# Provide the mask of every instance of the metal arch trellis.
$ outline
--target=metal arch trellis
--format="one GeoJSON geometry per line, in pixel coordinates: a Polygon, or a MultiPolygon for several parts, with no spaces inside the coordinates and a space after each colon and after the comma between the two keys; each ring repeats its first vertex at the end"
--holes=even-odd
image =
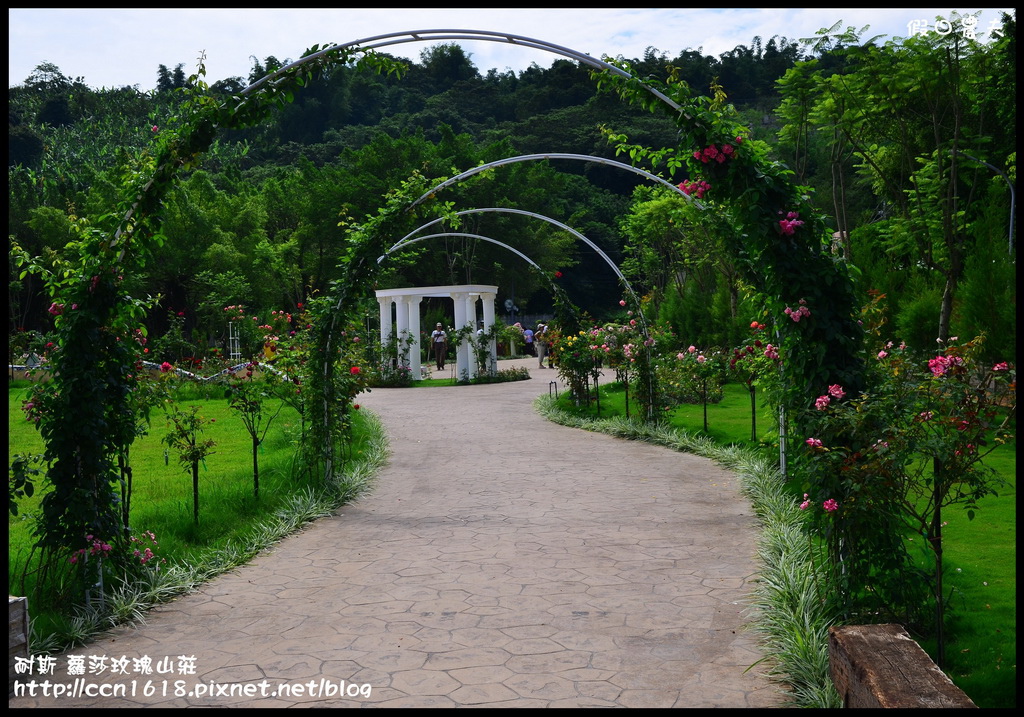
{"type": "Polygon", "coordinates": [[[385,254],[377,258],[378,265],[393,252],[406,246],[413,243],[428,239],[446,237],[459,237],[479,239],[495,244],[517,255],[543,274],[543,269],[529,257],[516,249],[498,240],[486,236],[473,233],[455,232],[442,232],[433,234],[415,237],[409,239],[405,239],[389,249],[385,254]]]}
{"type": "MultiPolygon", "coordinates": [[[[478,239],[489,242],[507,250],[523,259],[543,276],[547,276],[543,269],[527,255],[505,243],[487,236],[473,233],[457,232],[441,232],[433,234],[412,237],[408,235],[389,249],[376,260],[380,264],[394,252],[411,244],[428,239],[447,237],[461,237],[478,239]]],[[[438,219],[422,226],[413,232],[418,231],[443,220],[438,219]]],[[[558,289],[548,277],[553,292],[557,293],[558,289]]],[[[469,210],[460,214],[470,213],[477,210],[469,210]]]]}
{"type": "MultiPolygon", "coordinates": [[[[628,164],[605,158],[569,153],[544,153],[542,154],[522,155],[495,161],[475,167],[438,184],[409,204],[410,210],[437,192],[467,178],[492,168],[520,162],[547,159],[569,159],[604,164],[635,173],[663,185],[700,209],[705,209],[704,205],[683,191],[677,186],[658,176],[628,164]]],[[[547,221],[575,235],[600,254],[624,284],[632,296],[636,298],[632,288],[613,261],[596,245],[588,238],[570,227],[543,215],[526,211],[509,208],[481,208],[459,211],[456,215],[488,211],[501,211],[526,215],[547,221]]],[[[408,234],[391,247],[385,254],[389,254],[419,231],[444,220],[440,218],[422,225],[408,234]]]]}
{"type": "MultiPolygon", "coordinates": [[[[493,168],[520,162],[547,159],[568,159],[603,164],[635,173],[663,185],[703,211],[706,207],[677,186],[658,176],[634,166],[606,158],[570,153],[542,153],[540,154],[523,155],[498,160],[475,167],[440,183],[424,193],[410,204],[411,209],[436,193],[462,180],[493,168]]],[[[545,216],[527,211],[508,208],[482,208],[456,212],[457,216],[476,212],[501,211],[526,215],[547,221],[573,234],[586,243],[600,255],[613,270],[634,300],[640,312],[645,339],[650,339],[647,330],[646,321],[640,309],[640,303],[631,286],[614,262],[595,244],[588,238],[570,227],[545,216]]],[[[409,233],[388,251],[393,250],[417,232],[442,220],[442,218],[430,222],[409,233]]]]}
{"type": "MultiPolygon", "coordinates": [[[[487,208],[477,208],[456,212],[454,216],[461,216],[471,214],[492,212],[518,214],[542,220],[570,233],[584,242],[594,250],[611,268],[635,300],[637,299],[632,287],[619,268],[610,257],[587,237],[576,230],[552,218],[533,212],[512,208],[489,207],[487,208]]],[[[408,234],[387,250],[388,254],[416,240],[415,234],[445,220],[442,216],[422,225],[408,234]]]]}
{"type": "MultiPolygon", "coordinates": [[[[587,237],[571,227],[544,215],[519,209],[491,207],[492,208],[477,208],[456,212],[455,216],[489,212],[518,214],[543,220],[579,238],[598,253],[613,270],[633,299],[640,319],[641,330],[645,339],[644,346],[650,361],[650,351],[649,344],[650,334],[640,301],[631,285],[611,258],[587,237]]],[[[414,235],[427,228],[444,221],[444,216],[426,223],[415,229],[389,248],[385,254],[378,258],[378,264],[393,252],[422,239],[445,236],[462,236],[479,238],[501,246],[515,253],[525,259],[543,274],[541,267],[517,250],[503,243],[484,236],[452,232],[418,237],[414,235]]]]}
{"type": "MultiPolygon", "coordinates": [[[[249,95],[265,84],[272,84],[279,78],[326,55],[349,49],[360,51],[371,50],[402,43],[444,40],[478,40],[500,42],[532,48],[559,54],[587,65],[627,79],[637,80],[633,75],[611,64],[588,55],[559,45],[515,34],[461,29],[436,29],[434,30],[406,31],[374,36],[332,46],[309,54],[256,81],[239,93],[244,102],[249,95]]],[[[571,158],[614,165],[645,176],[678,192],[699,207],[703,208],[698,202],[684,193],[666,180],[629,165],[602,158],[583,155],[552,154],[548,155],[532,155],[504,160],[464,173],[442,185],[438,189],[489,167],[532,159],[571,158]]],[[[642,82],[641,87],[684,116],[688,116],[681,106],[662,93],[642,82]]],[[[410,208],[423,201],[429,193],[415,201],[410,208]]],[[[327,472],[330,473],[332,460],[328,459],[327,472]]],[[[646,336],[646,320],[642,322],[646,336]]],[[[328,411],[325,395],[325,416],[328,411]]],[[[325,363],[325,373],[329,370],[325,363]]]]}
{"type": "MultiPolygon", "coordinates": [[[[542,153],[540,154],[523,155],[498,160],[475,167],[440,183],[424,193],[409,205],[410,210],[439,191],[453,185],[462,180],[493,168],[520,162],[550,159],[568,159],[603,164],[632,172],[649,179],[666,187],[702,210],[707,209],[704,205],[677,186],[658,176],[634,166],[606,158],[570,153],[542,153]]],[[[551,221],[580,238],[600,254],[613,269],[624,285],[635,302],[640,320],[648,366],[651,362],[650,350],[651,340],[646,318],[643,313],[640,303],[631,286],[611,259],[587,238],[574,230],[546,217],[521,210],[506,210],[512,211],[551,221]]],[[[442,220],[435,220],[412,232],[399,242],[400,244],[421,229],[442,220]]],[[[488,210],[466,210],[458,215],[471,212],[488,210]]],[[[649,411],[653,404],[653,394],[649,402],[649,411]]]]}
{"type": "MultiPolygon", "coordinates": [[[[377,49],[403,43],[447,40],[470,40],[499,42],[546,51],[559,54],[595,68],[606,71],[624,78],[636,80],[635,76],[607,62],[569,48],[533,38],[509,33],[463,29],[433,29],[429,30],[405,31],[383,34],[332,46],[305,56],[260,79],[241,91],[240,96],[245,96],[266,83],[272,83],[278,77],[308,62],[330,53],[350,48],[361,51],[377,49]]],[[[641,82],[643,88],[681,114],[687,116],[681,106],[659,91],[641,82]]]]}
{"type": "MultiPolygon", "coordinates": [[[[408,235],[390,248],[376,260],[379,265],[394,252],[414,243],[429,239],[447,237],[461,237],[477,239],[489,242],[510,251],[521,258],[543,275],[544,271],[538,264],[525,254],[503,242],[484,235],[465,232],[442,232],[421,236],[412,236],[408,235]]],[[[650,362],[649,332],[640,307],[637,300],[638,314],[641,319],[641,326],[645,339],[644,345],[650,362]]],[[[634,292],[612,261],[597,249],[613,267],[626,285],[631,295],[635,297],[634,292]]],[[[518,210],[510,210],[516,213],[526,214],[557,223],[544,216],[518,210]]],[[[439,219],[429,222],[416,230],[411,234],[444,220],[439,219]]],[[[565,225],[560,225],[565,229],[585,239],[584,237],[565,225]]],[[[464,214],[488,210],[467,210],[458,214],[464,214]]],[[[501,208],[492,208],[493,211],[501,211],[501,208]]],[[[553,291],[558,289],[552,285],[553,291]]]]}
{"type": "MultiPolygon", "coordinates": [[[[200,124],[193,125],[181,144],[170,147],[166,158],[160,158],[152,175],[137,193],[110,236],[106,238],[105,248],[116,253],[114,262],[119,264],[126,258],[128,242],[138,225],[152,211],[151,200],[158,199],[163,188],[175,180],[178,168],[187,156],[190,161],[207,150],[214,134],[225,127],[242,126],[256,115],[244,113],[247,104],[256,102],[259,111],[260,90],[275,90],[279,84],[287,89],[291,80],[301,80],[300,73],[305,67],[334,64],[349,60],[353,53],[404,43],[443,40],[481,40],[506,43],[555,53],[616,76],[632,81],[684,116],[688,116],[681,107],[663,94],[643,83],[629,73],[604,61],[561,46],[522,36],[497,32],[452,29],[448,30],[427,30],[379,35],[312,51],[298,60],[258,80],[220,104],[215,102],[204,103],[200,124]]],[[[324,335],[325,345],[330,348],[333,320],[324,335]]],[[[328,394],[323,395],[325,419],[329,417],[328,394]]],[[[332,457],[327,457],[327,475],[331,474],[332,457]]],[[[329,371],[325,363],[325,374],[329,371]]]]}
{"type": "Polygon", "coordinates": [[[521,155],[483,164],[461,173],[437,185],[411,203],[410,208],[414,207],[428,198],[433,194],[462,180],[489,169],[519,162],[549,159],[568,159],[603,164],[626,170],[645,177],[662,185],[675,192],[701,210],[705,209],[704,205],[686,193],[678,186],[654,174],[628,164],[611,159],[594,156],[569,153],[538,153],[540,154],[521,155]]]}

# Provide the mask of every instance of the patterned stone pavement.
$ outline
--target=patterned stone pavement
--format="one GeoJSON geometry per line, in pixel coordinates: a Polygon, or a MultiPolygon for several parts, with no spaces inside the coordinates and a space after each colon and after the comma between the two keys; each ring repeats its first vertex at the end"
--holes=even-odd
{"type": "Polygon", "coordinates": [[[534,375],[531,381],[480,386],[373,390],[358,402],[380,416],[390,436],[392,457],[368,494],[196,592],[153,610],[145,625],[121,629],[70,654],[84,657],[85,675],[67,676],[67,655],[58,657],[56,674],[34,676],[36,696],[12,696],[10,707],[635,707],[762,708],[787,706],[783,694],[750,666],[762,657],[746,624],[745,602],[753,580],[756,522],[734,476],[707,460],[662,448],[549,424],[532,409],[533,398],[549,391],[557,373],[522,359],[534,375]],[[109,666],[125,665],[124,674],[94,674],[98,656],[109,666]]]}

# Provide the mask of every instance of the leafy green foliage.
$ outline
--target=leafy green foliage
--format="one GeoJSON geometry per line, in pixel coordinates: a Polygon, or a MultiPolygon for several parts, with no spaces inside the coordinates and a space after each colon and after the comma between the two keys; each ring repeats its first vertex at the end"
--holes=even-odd
{"type": "MultiPolygon", "coordinates": [[[[860,243],[880,238],[887,261],[897,265],[900,271],[922,275],[941,300],[931,308],[932,338],[948,339],[955,320],[955,304],[969,257],[979,251],[981,228],[994,207],[1006,202],[1010,187],[998,176],[999,191],[986,191],[995,172],[1009,167],[1016,141],[991,116],[1011,117],[1013,100],[990,89],[1014,80],[1002,75],[1015,32],[1013,20],[1006,17],[998,40],[985,44],[963,38],[958,32],[946,37],[933,32],[876,44],[851,42],[833,53],[842,62],[829,65],[813,60],[795,65],[778,84],[786,97],[777,112],[786,122],[779,135],[802,174],[811,162],[828,163],[832,178],[817,186],[834,197],[834,216],[845,256],[856,255],[860,243]]],[[[883,287],[874,282],[861,289],[887,291],[896,303],[920,288],[883,287]]],[[[861,252],[859,264],[869,271],[874,267],[861,252]]]]}
{"type": "Polygon", "coordinates": [[[26,454],[16,454],[10,466],[9,487],[9,513],[13,516],[18,516],[19,509],[18,504],[22,498],[31,498],[35,493],[35,480],[43,473],[42,469],[33,466],[38,463],[40,457],[26,454]]]}
{"type": "MultiPolygon", "coordinates": [[[[846,265],[823,251],[824,220],[792,179],[792,171],[770,157],[770,148],[764,142],[750,139],[749,130],[738,123],[733,108],[724,104],[724,91],[713,85],[713,97],[695,96],[686,85],[671,77],[656,88],[680,107],[681,147],[652,152],[641,146],[627,144],[622,135],[610,135],[619,152],[627,152],[636,160],[663,161],[674,154],[695,182],[698,178],[710,187],[701,201],[731,223],[726,250],[744,281],[751,287],[767,318],[772,318],[786,352],[784,388],[788,405],[798,405],[809,398],[815,382],[838,380],[851,385],[861,386],[861,366],[856,350],[862,332],[855,321],[855,296],[846,265]],[[789,321],[797,304],[813,307],[813,319],[799,324],[799,317],[789,321]]],[[[616,80],[612,84],[621,96],[654,109],[675,111],[644,88],[616,80]]],[[[683,186],[681,192],[694,191],[683,186]]]]}
{"type": "MultiPolygon", "coordinates": [[[[868,391],[849,396],[841,385],[824,386],[811,411],[820,414],[815,433],[803,436],[805,447],[791,462],[803,479],[805,498],[810,504],[832,501],[833,507],[817,526],[830,548],[835,582],[848,607],[863,621],[874,615],[890,616],[937,640],[938,662],[944,664],[945,595],[942,537],[946,507],[961,505],[971,519],[982,498],[996,490],[992,469],[981,462],[994,448],[1011,440],[1015,429],[1015,384],[1013,367],[1003,361],[988,368],[980,360],[980,340],[940,346],[933,358],[910,351],[906,345],[884,342],[874,353],[868,391]]],[[[877,338],[883,323],[880,300],[865,313],[865,323],[877,338]]]]}
{"type": "Polygon", "coordinates": [[[270,384],[274,379],[262,372],[259,377],[254,376],[254,371],[260,371],[257,362],[250,362],[244,369],[246,375],[240,376],[235,373],[227,388],[228,405],[240,418],[252,440],[253,486],[254,498],[259,499],[259,449],[273,422],[286,404],[276,400],[277,394],[270,384]]]}
{"type": "Polygon", "coordinates": [[[199,466],[211,454],[216,443],[213,439],[202,439],[204,428],[209,419],[198,414],[202,407],[193,405],[186,411],[173,405],[167,415],[171,428],[164,438],[164,442],[178,453],[178,461],[191,476],[193,485],[193,520],[197,525],[199,521],[199,466]]]}

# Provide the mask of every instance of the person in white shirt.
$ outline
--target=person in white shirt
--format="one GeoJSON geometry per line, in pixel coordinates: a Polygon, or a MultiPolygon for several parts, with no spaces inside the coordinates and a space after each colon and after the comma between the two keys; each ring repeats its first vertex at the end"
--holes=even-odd
{"type": "Polygon", "coordinates": [[[447,335],[443,328],[442,323],[438,322],[435,329],[431,334],[431,346],[434,353],[435,363],[437,370],[444,370],[447,350],[447,335]]]}
{"type": "Polygon", "coordinates": [[[548,353],[546,336],[547,326],[543,323],[538,323],[536,331],[534,335],[534,342],[536,349],[536,354],[538,358],[540,368],[546,368],[544,363],[548,353]]]}

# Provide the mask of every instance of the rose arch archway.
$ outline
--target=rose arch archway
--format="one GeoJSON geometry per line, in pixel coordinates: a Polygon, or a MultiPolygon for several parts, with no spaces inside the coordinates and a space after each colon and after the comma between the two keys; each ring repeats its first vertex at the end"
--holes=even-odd
{"type": "MultiPolygon", "coordinates": [[[[700,145],[731,127],[680,88],[655,89],[616,66],[562,46],[522,36],[490,31],[450,29],[413,31],[374,36],[339,45],[311,48],[306,55],[229,97],[215,97],[203,81],[204,69],[188,83],[179,126],[161,133],[151,157],[126,179],[123,201],[82,233],[81,261],[74,275],[49,286],[54,300],[75,308],[56,325],[60,351],[53,357],[54,398],[40,431],[46,439],[53,499],[43,530],[43,545],[78,548],[85,533],[111,539],[121,528],[113,487],[120,481],[117,466],[132,444],[136,417],[124,398],[138,389],[129,342],[144,310],[123,278],[146,268],[148,248],[159,237],[159,210],[166,195],[178,180],[179,172],[196,168],[220,131],[254,126],[285,104],[320,72],[355,59],[383,70],[395,69],[394,62],[373,50],[403,43],[448,40],[481,40],[519,45],[558,54],[603,72],[605,79],[616,80],[619,94],[631,100],[643,93],[645,105],[662,107],[679,120],[682,143],[700,145]]],[[[413,175],[385,199],[379,213],[350,228],[341,267],[342,277],[310,311],[314,328],[306,387],[317,408],[310,407],[305,453],[327,480],[336,472],[339,440],[343,437],[351,404],[350,387],[336,369],[342,325],[358,312],[358,303],[372,291],[378,258],[397,237],[405,236],[417,220],[415,213],[436,208],[435,217],[444,212],[439,202],[430,198],[437,181],[413,175]]],[[[747,199],[745,220],[759,257],[791,270],[768,276],[761,289],[781,308],[794,291],[815,293],[814,273],[827,270],[809,235],[801,244],[787,239],[796,251],[775,257],[761,250],[776,238],[771,233],[775,210],[809,211],[782,170],[753,157],[741,181],[757,184],[757,199],[747,199]]],[[[846,353],[854,331],[837,323],[827,329],[842,340],[816,341],[816,336],[805,337],[806,345],[846,353]]],[[[827,306],[821,293],[817,317],[852,315],[841,296],[827,306]]],[[[819,380],[817,355],[809,352],[798,362],[819,380]]],[[[741,196],[738,178],[732,196],[741,196]]]]}
{"type": "MultiPolygon", "coordinates": [[[[631,81],[638,82],[631,74],[607,62],[566,47],[533,38],[507,33],[459,29],[435,29],[431,30],[406,31],[374,36],[309,52],[305,57],[254,83],[239,94],[243,99],[266,88],[273,88],[278,79],[303,70],[306,65],[313,64],[340,52],[369,51],[405,43],[456,40],[478,40],[505,43],[538,49],[557,54],[631,81]]],[[[334,334],[346,309],[358,298],[356,287],[364,282],[358,280],[358,271],[368,275],[374,271],[367,257],[357,261],[349,261],[346,266],[348,279],[337,291],[333,308],[325,317],[320,349],[316,354],[325,360],[335,352],[334,334]]],[[[325,457],[326,473],[330,474],[334,462],[329,447],[335,443],[330,428],[338,422],[333,415],[338,404],[329,386],[334,367],[325,362],[320,368],[323,394],[320,428],[323,433],[315,440],[329,452],[325,457]]],[[[663,93],[642,83],[638,84],[648,89],[653,98],[684,116],[683,108],[663,93]]],[[[427,188],[419,198],[411,198],[401,210],[410,211],[427,200],[432,191],[427,188]]],[[[388,221],[382,220],[370,241],[379,242],[383,240],[380,231],[388,221]]],[[[449,181],[453,182],[475,173],[471,171],[449,181]]],[[[643,172],[629,165],[622,165],[632,171],[643,172]]],[[[504,162],[522,161],[522,158],[510,158],[504,162]]],[[[586,157],[592,161],[602,161],[595,157],[586,157]]],[[[660,178],[656,178],[660,182],[672,186],[660,178]]],[[[538,155],[528,159],[540,159],[538,155]]]]}

